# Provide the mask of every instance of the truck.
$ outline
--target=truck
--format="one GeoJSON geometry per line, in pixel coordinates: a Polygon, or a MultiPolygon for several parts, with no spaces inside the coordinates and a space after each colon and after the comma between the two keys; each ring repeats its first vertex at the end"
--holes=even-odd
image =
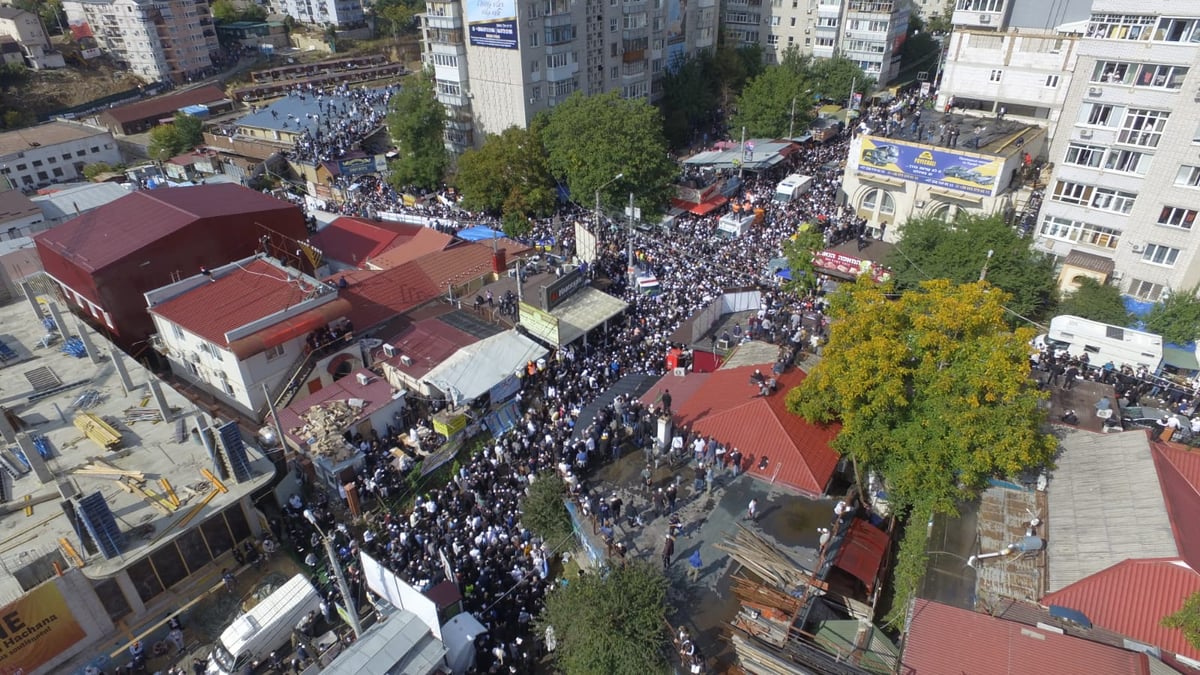
{"type": "Polygon", "coordinates": [[[800,174],[791,174],[784,178],[777,186],[774,197],[774,202],[786,204],[794,201],[809,190],[814,177],[800,174]]]}
{"type": "Polygon", "coordinates": [[[1144,366],[1152,373],[1157,373],[1162,363],[1163,355],[1163,338],[1155,334],[1103,323],[1071,315],[1060,315],[1051,320],[1048,333],[1040,337],[1039,342],[1063,348],[1073,356],[1088,355],[1089,364],[1093,367],[1100,367],[1111,360],[1117,368],[1127,365],[1133,368],[1144,366]]]}
{"type": "Polygon", "coordinates": [[[311,612],[320,612],[321,596],[305,576],[298,574],[285,583],[244,614],[237,617],[223,632],[213,647],[208,660],[207,675],[232,675],[243,672],[247,664],[257,661],[265,661],[272,651],[280,648],[288,642],[296,625],[311,612]]]}

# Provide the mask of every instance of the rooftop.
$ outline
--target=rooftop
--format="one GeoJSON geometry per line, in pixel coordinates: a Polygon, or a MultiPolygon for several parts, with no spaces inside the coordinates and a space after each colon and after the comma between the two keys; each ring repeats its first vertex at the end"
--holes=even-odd
{"type": "Polygon", "coordinates": [[[121,184],[104,182],[72,186],[59,190],[41,193],[30,199],[40,208],[48,221],[61,222],[109,203],[130,194],[131,188],[121,184]]]}
{"type": "Polygon", "coordinates": [[[356,267],[362,265],[392,247],[393,242],[401,236],[394,231],[379,226],[364,219],[349,217],[339,217],[311,237],[309,241],[324,254],[324,259],[356,267]]]}
{"type": "Polygon", "coordinates": [[[10,189],[0,192],[0,227],[9,222],[24,219],[31,216],[42,215],[41,208],[19,190],[10,189]]]}
{"type": "Polygon", "coordinates": [[[1187,597],[1200,590],[1200,575],[1185,562],[1174,558],[1125,560],[1044,597],[1040,603],[1046,606],[1057,605],[1081,612],[1094,624],[1137,640],[1192,659],[1200,659],[1200,651],[1188,643],[1182,631],[1163,627],[1160,622],[1162,618],[1179,610],[1187,597]]]}
{"type": "Polygon", "coordinates": [[[376,225],[376,227],[394,232],[393,238],[386,250],[377,254],[368,261],[364,260],[364,266],[373,269],[384,270],[416,260],[426,255],[447,249],[454,243],[454,237],[431,228],[400,223],[384,222],[376,225]]]}
{"type": "MultiPolygon", "coordinates": [[[[328,130],[339,126],[343,122],[350,122],[365,116],[359,111],[359,103],[349,98],[337,95],[326,95],[320,99],[312,95],[303,95],[291,92],[287,95],[254,112],[247,114],[236,120],[235,125],[239,127],[262,129],[297,134],[306,131],[314,134],[320,129],[328,130]]],[[[378,112],[384,112],[385,103],[377,107],[378,112]]]]}
{"type": "Polygon", "coordinates": [[[1110,434],[1100,434],[1060,426],[1062,450],[1049,482],[1047,519],[1054,523],[1054,535],[1047,537],[1048,573],[1047,591],[1053,592],[1128,559],[1151,558],[1174,558],[1180,555],[1159,484],[1146,433],[1139,431],[1110,434]]]}
{"type": "Polygon", "coordinates": [[[214,85],[208,85],[185,91],[136,102],[106,110],[102,114],[109,117],[122,124],[171,116],[176,111],[189,106],[217,102],[227,99],[225,93],[221,88],[214,85]]]}
{"type": "Polygon", "coordinates": [[[40,245],[54,249],[77,265],[90,271],[97,271],[198,220],[250,213],[295,210],[297,206],[239,185],[222,183],[195,186],[136,191],[75,218],[36,236],[40,245]]]}
{"type": "Polygon", "coordinates": [[[397,348],[397,356],[386,360],[389,364],[415,380],[420,380],[432,369],[444,361],[460,349],[477,341],[476,337],[449,325],[438,318],[431,318],[409,324],[393,337],[385,341],[397,348]],[[411,365],[405,365],[401,360],[401,356],[407,356],[411,361],[411,365]]]}
{"type": "Polygon", "coordinates": [[[1054,673],[1058,675],[1089,675],[1094,673],[1144,675],[1150,672],[1146,655],[1040,629],[919,598],[914,608],[903,653],[903,672],[913,675],[962,675],[965,664],[970,664],[969,672],[973,675],[1021,675],[1027,673],[1054,673]]]}
{"type": "Polygon", "coordinates": [[[61,121],[54,121],[34,126],[0,133],[0,157],[11,155],[42,146],[50,146],[81,139],[109,135],[108,131],[73,122],[61,121]]]}
{"type": "MultiPolygon", "coordinates": [[[[1002,551],[1009,545],[1022,540],[1032,518],[1042,517],[1046,509],[1046,496],[1044,492],[1011,489],[1003,487],[993,486],[984,491],[981,497],[977,519],[978,539],[978,553],[992,553],[1002,551]]],[[[975,566],[976,596],[989,605],[1000,598],[1007,598],[1035,602],[1044,595],[1046,580],[1046,554],[1041,551],[1034,553],[979,560],[975,566]]],[[[1044,522],[1034,533],[1045,539],[1049,533],[1044,522]]]]}
{"type": "Polygon", "coordinates": [[[271,481],[274,466],[257,449],[247,446],[252,477],[248,482],[223,481],[228,491],[208,498],[213,488],[200,469],[213,470],[213,461],[202,444],[192,441],[190,430],[195,424],[194,405],[101,337],[72,318],[64,318],[69,335],[79,335],[81,329],[104,358],[98,363],[62,352],[62,339],[44,348],[38,344],[48,332],[26,301],[0,306],[0,339],[18,355],[0,367],[0,404],[18,417],[34,440],[44,437],[47,460],[40,460],[40,452],[28,452],[35,470],[28,470],[11,449],[0,449],[0,456],[20,474],[15,480],[5,471],[0,473],[5,504],[0,509],[0,561],[9,573],[0,576],[0,602],[9,602],[31,586],[55,574],[51,562],[70,567],[60,550],[59,541],[65,538],[85,561],[82,572],[90,578],[104,578],[142,559],[150,551],[201,525],[212,514],[227,507],[271,481]],[[83,498],[98,494],[118,518],[116,527],[125,536],[120,557],[109,559],[88,550],[64,513],[60,489],[75,491],[83,498]],[[150,489],[159,494],[159,479],[167,479],[182,504],[171,508],[148,496],[121,488],[116,471],[141,472],[150,489]],[[93,414],[111,426],[122,438],[112,451],[107,451],[73,424],[76,414],[93,414]],[[156,381],[169,409],[166,421],[156,421],[159,409],[147,383],[156,381]],[[114,359],[118,359],[133,385],[127,393],[114,359]],[[34,513],[27,517],[23,508],[27,495],[34,513]],[[184,527],[181,517],[198,509],[184,527]],[[48,482],[37,474],[43,465],[48,482]]]}
{"type": "Polygon", "coordinates": [[[1021,122],[1011,118],[1003,118],[974,116],[957,113],[941,113],[926,110],[922,112],[922,121],[915,132],[912,128],[909,116],[890,137],[868,133],[873,139],[901,141],[926,145],[936,150],[940,149],[961,154],[973,153],[995,157],[1008,157],[1020,151],[1037,135],[1046,132],[1042,127],[1021,122]],[[959,138],[956,147],[950,148],[937,143],[940,129],[943,125],[947,128],[958,128],[959,138]],[[975,129],[981,130],[978,136],[979,145],[977,149],[975,129]]]}
{"type": "Polygon", "coordinates": [[[351,399],[359,399],[364,402],[362,407],[355,411],[355,418],[344,425],[345,429],[353,427],[353,422],[366,419],[389,404],[397,393],[385,379],[366,369],[360,369],[325,386],[314,393],[278,411],[281,425],[286,435],[299,447],[307,447],[308,439],[299,437],[295,432],[304,426],[301,416],[311,409],[333,401],[347,401],[351,399]],[[359,384],[358,374],[367,375],[368,381],[367,385],[359,384]]]}
{"type": "Polygon", "coordinates": [[[1200,519],[1195,518],[1200,511],[1200,454],[1178,444],[1157,442],[1151,450],[1171,525],[1174,532],[1180,555],[1195,568],[1200,566],[1200,519]]]}

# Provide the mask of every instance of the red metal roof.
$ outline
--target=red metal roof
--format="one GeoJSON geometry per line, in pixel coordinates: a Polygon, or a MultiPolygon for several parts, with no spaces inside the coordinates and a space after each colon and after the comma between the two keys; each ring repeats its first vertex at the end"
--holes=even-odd
{"type": "Polygon", "coordinates": [[[431,228],[404,224],[402,229],[396,224],[391,224],[393,230],[396,234],[390,246],[371,259],[372,267],[385,270],[420,259],[424,256],[447,249],[454,242],[454,237],[431,228]]]}
{"type": "MultiPolygon", "coordinates": [[[[732,369],[722,369],[706,375],[688,375],[682,380],[669,374],[659,383],[672,391],[672,408],[677,411],[675,418],[677,424],[691,427],[694,432],[715,438],[728,446],[741,450],[749,472],[765,480],[785,485],[802,492],[815,495],[823,493],[836,467],[838,456],[829,444],[837,436],[838,426],[818,427],[787,411],[785,403],[786,392],[804,380],[805,372],[794,368],[778,378],[778,392],[768,397],[757,396],[757,389],[748,383],[756,367],[746,366],[732,369]],[[704,377],[694,394],[686,395],[684,381],[704,377]]],[[[653,402],[654,398],[648,393],[644,399],[653,402]]]]}
{"type": "Polygon", "coordinates": [[[387,362],[410,377],[419,379],[461,348],[475,343],[479,340],[471,335],[455,328],[436,318],[419,321],[406,327],[393,338],[385,341],[399,348],[397,356],[390,358],[387,362]],[[411,358],[412,365],[408,366],[401,362],[401,355],[411,358]]]}
{"type": "Polygon", "coordinates": [[[310,238],[310,242],[323,252],[326,259],[357,267],[392,247],[400,236],[395,231],[378,226],[368,221],[357,218],[342,217],[335,220],[310,238]]]}
{"type": "Polygon", "coordinates": [[[293,306],[304,300],[312,289],[309,284],[293,279],[289,280],[283,270],[260,259],[254,259],[243,266],[155,306],[150,311],[211,342],[226,347],[230,346],[224,336],[228,332],[293,306]]]}
{"type": "Polygon", "coordinates": [[[1193,452],[1175,443],[1152,443],[1151,450],[1171,525],[1181,557],[1195,569],[1200,567],[1200,518],[1196,518],[1200,511],[1200,453],[1193,452]]]}
{"type": "Polygon", "coordinates": [[[217,86],[209,85],[187,91],[129,104],[104,111],[101,115],[110,117],[118,123],[123,124],[149,119],[157,119],[171,115],[179,109],[190,106],[223,101],[226,97],[224,91],[217,86]]]}
{"type": "Polygon", "coordinates": [[[890,538],[888,534],[863,519],[854,519],[851,524],[839,548],[834,565],[858,579],[864,584],[869,593],[873,592],[875,584],[883,558],[890,546],[890,538]]]}
{"type": "Polygon", "coordinates": [[[903,672],[909,675],[1024,675],[1036,673],[1052,673],[1056,675],[1145,675],[1149,673],[1149,659],[1147,655],[1036,628],[975,612],[923,599],[917,599],[902,656],[903,672]]]}
{"type": "Polygon", "coordinates": [[[1164,628],[1160,622],[1162,618],[1179,610],[1188,596],[1200,590],[1200,575],[1181,559],[1160,558],[1139,560],[1126,560],[1043,597],[1039,603],[1045,606],[1058,605],[1080,611],[1094,624],[1137,640],[1192,659],[1200,659],[1200,651],[1189,644],[1180,630],[1164,628]]]}
{"type": "Polygon", "coordinates": [[[78,267],[93,273],[201,219],[222,217],[240,214],[296,210],[296,206],[236,184],[221,183],[187,187],[164,188],[136,191],[35,236],[39,245],[51,248],[78,267]]]}

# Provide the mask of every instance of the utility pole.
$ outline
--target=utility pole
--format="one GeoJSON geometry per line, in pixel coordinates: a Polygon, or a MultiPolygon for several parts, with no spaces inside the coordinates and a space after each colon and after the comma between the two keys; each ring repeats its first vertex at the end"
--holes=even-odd
{"type": "Polygon", "coordinates": [[[995,250],[989,249],[983,266],[980,273],[979,280],[980,282],[985,281],[988,270],[988,266],[991,259],[995,250]]]}
{"type": "Polygon", "coordinates": [[[791,107],[790,117],[789,124],[789,130],[788,139],[790,140],[794,138],[794,121],[795,115],[796,101],[797,97],[793,96],[791,107]]]}
{"type": "Polygon", "coordinates": [[[746,157],[745,146],[746,140],[745,138],[746,130],[743,125],[741,132],[741,143],[740,148],[742,155],[739,162],[739,166],[738,177],[740,181],[743,175],[744,166],[746,157]]]}
{"type": "MultiPolygon", "coordinates": [[[[853,77],[847,104],[847,110],[853,109],[853,101],[854,97],[855,89],[857,82],[856,77],[853,77]]],[[[847,114],[847,121],[849,120],[849,116],[847,114]]]]}
{"type": "Polygon", "coordinates": [[[631,284],[635,282],[635,274],[633,242],[634,204],[634,193],[630,191],[629,198],[629,210],[627,240],[627,274],[631,284]]]}
{"type": "Polygon", "coordinates": [[[361,639],[363,631],[359,621],[358,611],[346,580],[338,557],[331,540],[320,527],[315,516],[311,510],[305,509],[303,513],[305,519],[309,521],[322,539],[328,559],[335,575],[338,587],[346,607],[347,616],[356,639],[361,639]]]}

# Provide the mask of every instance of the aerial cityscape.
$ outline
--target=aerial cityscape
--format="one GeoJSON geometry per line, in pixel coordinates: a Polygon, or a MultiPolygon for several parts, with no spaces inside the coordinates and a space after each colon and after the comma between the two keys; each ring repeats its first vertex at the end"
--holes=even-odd
{"type": "Polygon", "coordinates": [[[0,675],[428,675],[509,674],[1156,675],[1200,670],[1200,425],[1200,243],[1191,240],[1200,197],[1200,6],[1173,0],[423,0],[3,0],[0,28],[0,675]]]}

